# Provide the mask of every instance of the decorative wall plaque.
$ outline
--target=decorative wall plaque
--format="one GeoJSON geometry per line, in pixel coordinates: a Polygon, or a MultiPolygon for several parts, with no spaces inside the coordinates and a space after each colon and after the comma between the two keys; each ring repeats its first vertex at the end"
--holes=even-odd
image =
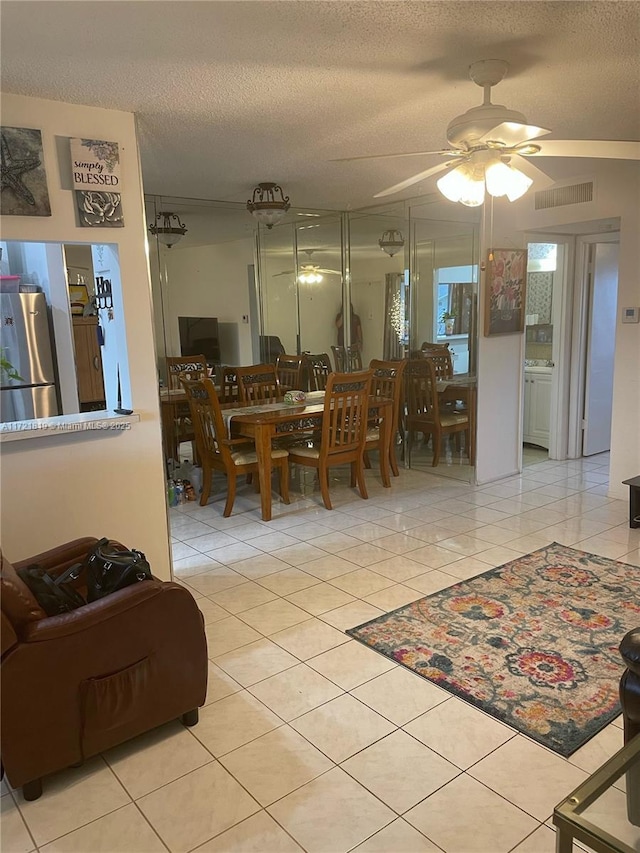
{"type": "Polygon", "coordinates": [[[72,166],[72,174],[80,225],[84,227],[123,227],[124,223],[120,194],[121,182],[119,147],[117,142],[79,138],[71,138],[70,143],[72,166]]]}
{"type": "Polygon", "coordinates": [[[0,127],[1,145],[1,180],[0,211],[1,215],[42,216],[51,216],[51,211],[45,172],[41,131],[36,129],[9,127],[0,127]]]}

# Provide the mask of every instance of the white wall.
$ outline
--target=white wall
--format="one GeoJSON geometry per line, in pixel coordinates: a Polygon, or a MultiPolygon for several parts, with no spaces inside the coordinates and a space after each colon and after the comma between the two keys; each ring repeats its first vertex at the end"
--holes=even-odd
{"type": "MultiPolygon", "coordinates": [[[[494,203],[493,237],[487,226],[482,239],[482,258],[489,247],[525,246],[525,233],[553,229],[560,233],[565,225],[620,216],[620,248],[613,402],[610,483],[610,496],[628,498],[627,488],[620,482],[640,472],[640,325],[620,323],[620,312],[623,307],[640,305],[640,286],[638,276],[640,265],[640,172],[636,163],[621,161],[563,160],[563,183],[570,178],[576,183],[593,178],[595,182],[594,201],[535,211],[535,193],[529,193],[520,201],[510,204],[502,199],[494,203]]],[[[523,335],[486,338],[482,335],[482,315],[479,353],[479,396],[478,403],[477,478],[480,483],[500,478],[517,471],[520,449],[520,412],[522,365],[524,354],[523,335]]],[[[484,273],[481,277],[481,304],[484,291],[484,273]]]]}
{"type": "Polygon", "coordinates": [[[2,124],[41,128],[52,215],[48,217],[2,217],[3,239],[58,243],[107,241],[118,246],[127,332],[132,406],[141,419],[130,431],[64,435],[3,443],[0,488],[3,515],[2,547],[10,559],[20,559],[82,535],[108,536],[145,551],[156,576],[167,579],[170,574],[168,534],[148,266],[146,256],[141,177],[133,114],[6,94],[2,94],[2,124]],[[66,138],[77,137],[113,140],[120,144],[123,180],[122,199],[125,228],[78,228],[70,180],[70,163],[66,138]]]}
{"type": "Polygon", "coordinates": [[[163,290],[164,327],[166,355],[180,355],[178,316],[199,316],[216,317],[220,323],[237,323],[239,356],[242,364],[252,364],[251,339],[251,323],[257,322],[257,318],[250,317],[250,323],[243,323],[243,315],[250,315],[249,300],[248,267],[254,263],[253,239],[246,239],[207,246],[160,248],[160,263],[166,266],[166,284],[163,290]]]}

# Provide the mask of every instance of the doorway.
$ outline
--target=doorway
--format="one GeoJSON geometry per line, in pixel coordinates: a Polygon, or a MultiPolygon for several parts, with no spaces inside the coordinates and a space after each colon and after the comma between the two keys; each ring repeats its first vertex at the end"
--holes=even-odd
{"type": "Polygon", "coordinates": [[[523,467],[551,458],[565,458],[561,448],[566,445],[566,395],[563,390],[563,316],[566,299],[567,263],[567,245],[548,236],[540,239],[530,239],[527,244],[528,254],[525,318],[524,389],[523,414],[523,467]]]}
{"type": "Polygon", "coordinates": [[[569,456],[573,458],[592,455],[608,451],[610,447],[618,278],[619,235],[615,233],[581,236],[577,240],[578,272],[575,298],[576,330],[572,359],[575,364],[572,377],[576,390],[574,402],[574,415],[569,434],[569,456]]]}
{"type": "Polygon", "coordinates": [[[561,232],[528,234],[529,259],[525,341],[523,435],[523,466],[549,459],[579,458],[608,450],[610,443],[618,264],[619,222],[613,219],[564,225],[561,232]],[[550,312],[545,309],[547,295],[544,287],[551,285],[550,312]],[[536,293],[536,286],[543,288],[543,294],[536,293]],[[550,318],[550,328],[542,321],[550,318]]]}

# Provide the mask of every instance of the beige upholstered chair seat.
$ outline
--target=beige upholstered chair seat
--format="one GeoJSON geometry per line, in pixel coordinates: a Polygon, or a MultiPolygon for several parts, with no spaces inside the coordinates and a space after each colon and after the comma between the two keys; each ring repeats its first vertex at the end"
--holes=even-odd
{"type": "Polygon", "coordinates": [[[378,427],[368,428],[366,435],[366,442],[378,441],[380,437],[380,431],[378,427]]]}
{"type": "Polygon", "coordinates": [[[440,415],[440,422],[443,427],[446,427],[468,422],[468,416],[466,412],[464,413],[450,413],[440,415]]]}
{"type": "Polygon", "coordinates": [[[302,456],[308,458],[318,459],[320,454],[320,445],[314,445],[310,446],[307,444],[296,444],[289,447],[290,451],[298,456],[302,456]]]}
{"type": "MultiPolygon", "coordinates": [[[[251,464],[257,464],[257,452],[251,446],[247,446],[246,451],[244,448],[232,452],[231,457],[235,466],[251,464]]],[[[288,456],[288,451],[284,449],[273,449],[271,455],[271,459],[281,459],[284,457],[288,456]]]]}

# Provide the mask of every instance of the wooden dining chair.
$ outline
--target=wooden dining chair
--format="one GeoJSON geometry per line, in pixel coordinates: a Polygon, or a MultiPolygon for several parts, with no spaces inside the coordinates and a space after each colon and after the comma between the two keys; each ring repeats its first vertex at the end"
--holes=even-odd
{"type": "MultiPolygon", "coordinates": [[[[227,475],[227,497],[223,514],[225,518],[231,515],[236,493],[237,475],[258,474],[258,464],[255,445],[246,439],[229,439],[223,419],[221,407],[213,382],[209,378],[201,380],[182,380],[182,385],[188,398],[191,416],[195,428],[199,454],[203,470],[203,481],[200,505],[206,505],[210,495],[214,471],[219,471],[227,475]]],[[[272,465],[279,470],[280,492],[283,502],[289,504],[289,481],[288,454],[286,449],[274,448],[271,453],[272,465]]]]}
{"type": "Polygon", "coordinates": [[[432,467],[438,466],[440,456],[442,436],[465,434],[465,448],[468,455],[470,444],[470,428],[468,414],[454,411],[443,411],[440,406],[438,396],[436,371],[431,359],[418,359],[408,361],[405,370],[406,404],[406,426],[408,437],[408,446],[412,446],[414,436],[416,432],[423,432],[425,444],[431,436],[433,441],[433,454],[432,467]]]}
{"type": "Polygon", "coordinates": [[[345,346],[338,346],[332,345],[331,347],[335,368],[335,372],[341,373],[346,372],[347,367],[346,350],[345,346]]]}
{"type": "Polygon", "coordinates": [[[369,370],[361,373],[333,373],[329,376],[325,393],[324,408],[320,440],[309,445],[289,447],[289,458],[291,462],[315,468],[318,472],[321,493],[325,507],[331,511],[332,507],[329,494],[328,473],[330,467],[343,464],[351,464],[351,487],[357,485],[362,498],[368,498],[364,474],[364,453],[368,414],[368,407],[373,371],[369,370]]]}
{"type": "Polygon", "coordinates": [[[424,341],[421,345],[420,352],[424,353],[432,350],[436,353],[441,352],[449,352],[449,342],[440,343],[436,342],[424,341]]]}
{"type": "Polygon", "coordinates": [[[188,379],[203,379],[207,377],[208,371],[206,358],[203,354],[193,356],[168,356],[165,358],[167,373],[168,387],[172,390],[181,390],[181,374],[188,379]]]}
{"type": "MultiPolygon", "coordinates": [[[[181,390],[181,379],[203,379],[207,377],[208,370],[206,358],[203,354],[194,356],[169,356],[165,357],[168,388],[173,391],[181,390]]],[[[178,460],[180,444],[184,442],[191,442],[193,462],[197,462],[197,451],[194,428],[192,423],[188,403],[180,402],[173,406],[173,426],[172,435],[167,437],[166,444],[171,450],[174,460],[178,460]]]]}
{"type": "Polygon", "coordinates": [[[330,359],[328,353],[314,354],[305,353],[307,362],[309,375],[309,391],[316,391],[325,390],[328,378],[332,370],[330,359]]]}
{"type": "Polygon", "coordinates": [[[252,403],[271,402],[276,400],[283,395],[277,377],[275,364],[264,364],[245,366],[236,368],[238,382],[240,401],[246,404],[252,403]]]}
{"type": "Polygon", "coordinates": [[[422,357],[429,360],[433,364],[437,379],[445,379],[453,377],[453,364],[451,352],[447,349],[438,351],[434,350],[422,350],[422,357]]]}
{"type": "Polygon", "coordinates": [[[221,390],[218,395],[221,403],[229,403],[238,402],[240,399],[237,372],[237,368],[233,366],[222,366],[217,369],[217,384],[221,390]]]}
{"type": "MultiPolygon", "coordinates": [[[[373,371],[371,390],[372,396],[377,396],[393,400],[393,410],[391,429],[391,441],[389,451],[389,461],[393,475],[399,477],[399,472],[396,454],[396,440],[399,433],[400,411],[403,399],[403,378],[407,361],[388,361],[372,359],[369,364],[369,369],[373,371]]],[[[381,452],[379,418],[377,416],[369,420],[367,429],[364,461],[367,468],[371,467],[368,452],[374,450],[381,452]]]]}
{"type": "Polygon", "coordinates": [[[279,384],[283,393],[289,390],[305,390],[303,387],[303,375],[305,367],[305,355],[291,355],[282,353],[278,355],[276,359],[276,373],[279,384]]]}
{"type": "Polygon", "coordinates": [[[363,367],[362,362],[362,356],[360,348],[355,345],[346,346],[346,364],[348,365],[348,369],[353,372],[361,371],[363,367]]]}

